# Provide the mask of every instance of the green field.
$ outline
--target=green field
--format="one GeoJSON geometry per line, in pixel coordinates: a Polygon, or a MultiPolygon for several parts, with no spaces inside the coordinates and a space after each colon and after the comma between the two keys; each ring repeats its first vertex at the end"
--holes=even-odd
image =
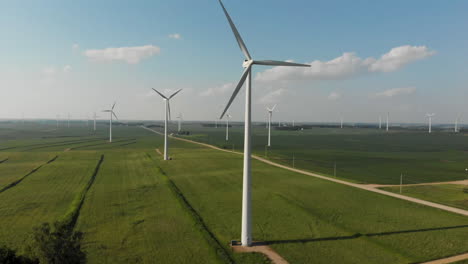
{"type": "MultiPolygon", "coordinates": [[[[295,131],[283,131],[272,129],[272,146],[266,149],[267,129],[263,126],[254,126],[252,142],[254,153],[260,156],[269,158],[278,162],[292,166],[294,161],[295,167],[300,168],[334,177],[334,168],[336,163],[336,176],[355,182],[364,183],[389,184],[398,184],[402,172],[409,183],[462,180],[467,178],[465,169],[468,165],[468,138],[464,133],[455,134],[448,132],[440,132],[429,134],[423,132],[404,130],[395,130],[387,133],[383,130],[358,128],[317,128],[295,131]]],[[[184,130],[190,131],[191,135],[183,137],[215,145],[220,147],[242,151],[243,145],[243,127],[235,126],[230,129],[230,141],[225,141],[225,127],[211,128],[203,127],[199,124],[184,125],[184,130]]]]}
{"type": "MultiPolygon", "coordinates": [[[[414,186],[404,186],[402,189],[402,194],[422,199],[463,209],[468,210],[468,186],[462,185],[447,184],[445,185],[436,185],[414,186]]],[[[386,187],[381,189],[397,193],[401,192],[399,187],[386,187]]]]}
{"type": "MultiPolygon", "coordinates": [[[[107,125],[100,123],[97,135],[77,122],[69,129],[52,130],[54,123],[16,128],[11,125],[0,125],[0,146],[7,149],[0,151],[0,159],[10,158],[0,165],[0,184],[5,186],[23,176],[38,166],[43,166],[16,185],[0,193],[0,243],[22,251],[32,228],[42,223],[65,219],[83,194],[84,199],[74,230],[84,232],[84,248],[89,263],[268,263],[263,256],[256,254],[233,254],[228,245],[230,240],[240,238],[242,175],[242,155],[227,153],[172,139],[170,143],[172,161],[163,161],[156,149],[162,150],[162,137],[137,126],[115,126],[114,131],[115,139],[112,144],[107,143],[107,125]],[[94,172],[98,172],[89,189],[85,189],[94,172]],[[56,161],[46,163],[57,155],[56,161]],[[98,163],[103,154],[103,163],[98,163]]],[[[291,263],[415,263],[468,252],[468,219],[462,216],[370,192],[295,173],[253,161],[253,240],[265,242],[291,263]]],[[[323,149],[327,144],[325,138],[334,136],[324,130],[310,132],[297,138],[304,141],[321,142],[323,149]]],[[[301,165],[300,158],[294,165],[323,173],[330,173],[307,162],[301,165]]],[[[363,139],[372,133],[349,131],[346,137],[363,139]]],[[[323,151],[325,158],[329,151],[304,147],[303,155],[323,151]]],[[[424,149],[419,144],[414,152],[417,159],[424,160],[424,149]]],[[[200,132],[209,129],[199,127],[200,133],[192,136],[215,143],[200,132]]],[[[458,167],[463,161],[454,149],[452,157],[458,167]]],[[[406,152],[411,153],[408,138],[401,144],[406,152]]],[[[428,164],[435,154],[429,151],[424,162],[428,164]]],[[[380,155],[398,156],[398,151],[385,153],[382,149],[380,155]]],[[[349,176],[367,167],[356,167],[349,172],[349,176]]],[[[351,143],[348,147],[357,153],[358,144],[351,143]]],[[[455,171],[450,179],[460,179],[455,171]]],[[[369,148],[374,154],[381,147],[369,148]]],[[[215,131],[213,135],[222,137],[221,132],[215,131]]],[[[275,138],[279,134],[292,132],[276,131],[275,138]]],[[[403,139],[412,135],[398,134],[403,139]]],[[[301,145],[299,141],[292,145],[296,148],[301,145]]],[[[360,179],[338,175],[356,181],[360,179]]],[[[257,154],[261,155],[260,147],[256,147],[257,154]]],[[[394,136],[373,134],[377,137],[394,136]]],[[[385,161],[382,166],[391,166],[385,161]]],[[[443,162],[448,166],[453,162],[443,162]]]]}

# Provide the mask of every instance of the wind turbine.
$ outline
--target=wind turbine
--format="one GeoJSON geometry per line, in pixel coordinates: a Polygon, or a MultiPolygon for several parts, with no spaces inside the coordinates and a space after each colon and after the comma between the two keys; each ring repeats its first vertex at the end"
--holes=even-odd
{"type": "Polygon", "coordinates": [[[229,114],[227,114],[226,117],[226,141],[230,140],[229,139],[229,119],[233,117],[229,114]]]}
{"type": "Polygon", "coordinates": [[[171,95],[172,96],[167,97],[162,94],[155,89],[153,87],[153,90],[161,96],[164,100],[166,104],[165,111],[165,115],[164,142],[164,160],[169,160],[168,151],[168,119],[171,119],[170,108],[170,99],[172,98],[182,90],[183,89],[180,89],[171,95]]]}
{"type": "Polygon", "coordinates": [[[96,131],[96,118],[98,117],[95,111],[93,116],[94,120],[94,125],[93,128],[95,134],[96,131]]]}
{"type": "Polygon", "coordinates": [[[455,133],[458,133],[459,131],[459,122],[461,114],[459,114],[456,119],[455,121],[455,125],[454,129],[455,133]]]}
{"type": "Polygon", "coordinates": [[[280,66],[291,66],[310,67],[310,65],[299,64],[295,63],[269,60],[261,61],[257,61],[253,60],[239,33],[231,19],[221,0],[218,0],[221,6],[233,32],[240,48],[246,58],[243,63],[244,70],[238,83],[227,105],[220,118],[223,117],[245,82],[246,84],[245,110],[244,153],[243,178],[243,190],[242,213],[242,225],[241,242],[243,246],[251,246],[252,241],[251,228],[251,91],[251,71],[253,65],[280,66]]]}
{"type": "Polygon", "coordinates": [[[114,110],[115,104],[117,103],[114,103],[111,108],[112,109],[107,110],[103,110],[102,112],[106,112],[110,113],[110,119],[109,136],[109,141],[111,144],[112,140],[112,125],[113,117],[114,115],[117,120],[118,120],[118,118],[115,113],[114,110]]]}
{"type": "Polygon", "coordinates": [[[386,125],[386,130],[388,133],[389,129],[389,112],[387,112],[386,125]]]}
{"type": "Polygon", "coordinates": [[[382,127],[382,118],[383,117],[379,116],[379,131],[382,127]]]}
{"type": "Polygon", "coordinates": [[[343,116],[341,116],[340,119],[340,127],[343,128],[343,116]]]}
{"type": "Polygon", "coordinates": [[[182,113],[179,113],[177,117],[175,118],[178,118],[178,132],[182,131],[181,130],[181,125],[182,117],[183,119],[182,113]]]}
{"type": "Polygon", "coordinates": [[[432,117],[436,115],[433,113],[431,114],[426,114],[426,117],[428,117],[429,123],[429,128],[428,132],[431,133],[432,131],[432,117]]]}
{"type": "Polygon", "coordinates": [[[271,145],[271,126],[272,114],[274,110],[276,107],[276,105],[275,105],[271,108],[266,107],[268,108],[266,108],[268,112],[268,147],[272,146],[271,145]]]}

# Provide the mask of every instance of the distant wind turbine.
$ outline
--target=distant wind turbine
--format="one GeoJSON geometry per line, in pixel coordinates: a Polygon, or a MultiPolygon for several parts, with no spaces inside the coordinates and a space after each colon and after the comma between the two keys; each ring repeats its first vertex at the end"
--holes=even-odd
{"type": "Polygon", "coordinates": [[[272,146],[271,145],[271,128],[272,114],[276,107],[276,105],[275,105],[271,108],[266,107],[268,108],[266,108],[268,112],[268,147],[272,146]]]}
{"type": "Polygon", "coordinates": [[[430,114],[426,114],[426,116],[428,119],[429,124],[427,125],[429,125],[428,132],[431,133],[432,131],[432,117],[436,116],[435,115],[434,113],[430,114]]]}
{"type": "Polygon", "coordinates": [[[182,113],[179,113],[177,117],[175,118],[178,118],[178,132],[182,131],[181,130],[181,122],[183,118],[182,113]]]}
{"type": "Polygon", "coordinates": [[[93,128],[94,134],[96,131],[96,118],[98,118],[98,117],[95,111],[93,117],[94,121],[94,125],[93,128]]]}
{"type": "Polygon", "coordinates": [[[102,112],[106,112],[110,113],[110,117],[109,122],[110,122],[109,133],[109,141],[111,144],[112,140],[112,125],[113,117],[114,115],[117,120],[118,120],[118,118],[115,113],[114,110],[114,106],[115,108],[116,103],[114,103],[111,108],[112,109],[107,110],[103,110],[102,112]]]}
{"type": "Polygon", "coordinates": [[[379,131],[382,127],[382,118],[383,117],[379,116],[379,131]]]}
{"type": "Polygon", "coordinates": [[[295,63],[269,60],[261,61],[253,60],[246,46],[223,4],[220,0],[218,0],[228,21],[239,46],[245,57],[246,58],[243,63],[244,71],[226,107],[221,115],[220,119],[224,116],[226,112],[242,87],[246,82],[245,103],[244,148],[243,187],[242,214],[242,221],[241,244],[244,246],[251,246],[252,242],[251,221],[251,132],[251,95],[252,91],[251,80],[252,65],[281,66],[291,66],[310,67],[310,65],[300,64],[295,63]]]}
{"type": "Polygon", "coordinates": [[[461,114],[459,114],[456,119],[455,122],[454,132],[457,133],[459,132],[459,122],[461,114]]]}
{"type": "Polygon", "coordinates": [[[340,118],[340,127],[343,128],[343,122],[344,120],[342,115],[340,118]]]}
{"type": "Polygon", "coordinates": [[[160,92],[153,88],[154,91],[162,97],[165,102],[165,118],[164,137],[164,160],[169,160],[168,145],[168,118],[169,120],[171,119],[170,108],[170,99],[171,99],[183,89],[180,89],[171,95],[172,96],[167,97],[160,93],[160,92]]]}
{"type": "Polygon", "coordinates": [[[386,125],[386,130],[388,133],[389,129],[389,112],[387,112],[386,125]]]}

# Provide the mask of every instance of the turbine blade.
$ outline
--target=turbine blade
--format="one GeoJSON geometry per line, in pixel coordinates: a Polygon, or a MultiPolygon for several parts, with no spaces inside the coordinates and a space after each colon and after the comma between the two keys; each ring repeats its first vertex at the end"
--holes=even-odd
{"type": "Polygon", "coordinates": [[[273,112],[275,109],[277,105],[276,104],[272,107],[271,111],[273,112]]]}
{"type": "Polygon", "coordinates": [[[155,89],[153,87],[152,89],[157,93],[163,98],[167,100],[168,98],[155,89]]]}
{"type": "Polygon", "coordinates": [[[169,99],[173,98],[175,95],[179,93],[182,89],[179,89],[179,90],[170,96],[169,99]]]}
{"type": "Polygon", "coordinates": [[[115,101],[111,109],[113,110],[116,104],[116,103],[115,101]]]}
{"type": "Polygon", "coordinates": [[[101,112],[111,112],[111,110],[104,110],[101,112]]]}
{"type": "Polygon", "coordinates": [[[221,0],[219,0],[219,2],[226,16],[232,30],[234,34],[240,48],[243,53],[248,60],[252,60],[252,59],[244,42],[234,24],[230,16],[224,6],[221,0]]]}
{"type": "Polygon", "coordinates": [[[118,120],[119,120],[115,113],[113,111],[111,112],[113,116],[114,114],[114,117],[118,120]]]}
{"type": "Polygon", "coordinates": [[[305,67],[311,67],[310,65],[306,64],[302,64],[289,62],[281,61],[268,60],[265,60],[261,61],[255,61],[252,63],[258,65],[277,66],[288,66],[305,67]]]}
{"type": "Polygon", "coordinates": [[[229,108],[235,98],[242,87],[246,79],[249,72],[250,72],[251,66],[248,66],[244,71],[229,101],[227,105],[222,113],[220,117],[221,120],[229,108]]]}

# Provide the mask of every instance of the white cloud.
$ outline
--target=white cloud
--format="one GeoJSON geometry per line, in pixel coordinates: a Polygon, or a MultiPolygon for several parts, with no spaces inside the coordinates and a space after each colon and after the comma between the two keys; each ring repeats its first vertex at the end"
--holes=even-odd
{"type": "Polygon", "coordinates": [[[106,62],[123,61],[129,64],[138,64],[141,60],[160,54],[160,48],[156,46],[150,45],[146,45],[144,46],[131,47],[109,48],[98,50],[86,50],[83,54],[91,60],[98,62],[106,62]]]}
{"type": "Polygon", "coordinates": [[[435,51],[430,50],[425,46],[413,46],[405,45],[407,46],[402,46],[391,49],[389,52],[381,56],[381,57],[369,66],[369,71],[374,72],[390,72],[395,71],[412,62],[426,58],[431,56],[435,54],[435,51]]]}
{"type": "Polygon", "coordinates": [[[312,66],[308,68],[298,67],[276,67],[260,72],[256,76],[256,80],[267,82],[282,80],[338,80],[350,78],[362,74],[372,72],[390,72],[395,71],[412,62],[432,56],[436,53],[423,46],[407,46],[398,47],[391,49],[388,53],[384,54],[378,59],[370,57],[364,59],[359,57],[354,52],[345,52],[340,57],[327,61],[322,61],[316,60],[309,63],[312,66]]]}
{"type": "Polygon", "coordinates": [[[270,104],[277,103],[279,102],[281,97],[285,95],[284,94],[288,92],[288,90],[283,88],[279,88],[268,93],[259,99],[259,102],[262,104],[270,104]]]}
{"type": "Polygon", "coordinates": [[[65,73],[69,73],[72,69],[73,68],[69,65],[67,65],[63,67],[63,72],[65,73]]]}
{"type": "Polygon", "coordinates": [[[233,88],[234,90],[236,84],[234,83],[227,83],[218,87],[210,88],[209,88],[205,90],[200,93],[200,96],[204,97],[218,95],[224,94],[229,91],[233,91],[233,88]]]}
{"type": "Polygon", "coordinates": [[[375,97],[392,97],[401,95],[405,95],[412,94],[416,92],[416,88],[414,87],[406,87],[402,88],[395,88],[383,91],[384,92],[377,93],[376,92],[375,97]]]}
{"type": "Polygon", "coordinates": [[[79,44],[75,43],[72,45],[72,51],[76,52],[77,51],[78,51],[80,47],[79,48],[79,44]]]}
{"type": "Polygon", "coordinates": [[[57,72],[56,68],[51,66],[49,66],[42,69],[42,74],[48,76],[52,76],[56,74],[57,72]]]}
{"type": "Polygon", "coordinates": [[[182,37],[179,33],[176,33],[168,35],[169,38],[174,39],[182,39],[182,37]]]}
{"type": "Polygon", "coordinates": [[[338,100],[341,96],[341,94],[337,92],[333,92],[329,94],[328,99],[331,100],[338,100]]]}

